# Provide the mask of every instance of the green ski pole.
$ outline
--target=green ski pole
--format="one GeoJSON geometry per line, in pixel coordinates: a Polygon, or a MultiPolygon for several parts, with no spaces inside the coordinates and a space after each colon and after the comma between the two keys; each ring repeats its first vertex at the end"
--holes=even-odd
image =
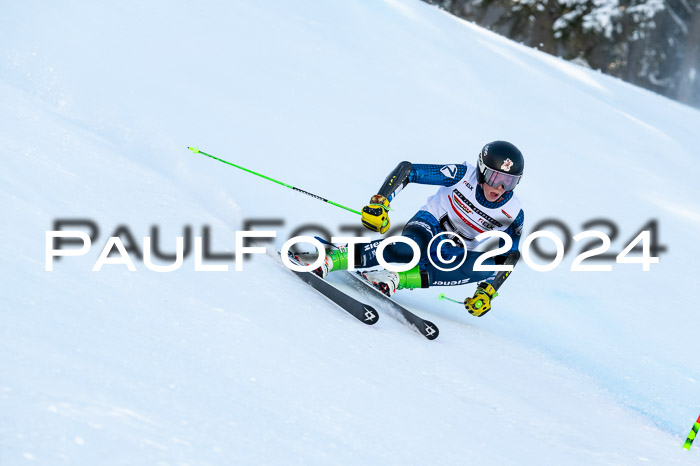
{"type": "Polygon", "coordinates": [[[266,176],[232,163],[214,156],[202,151],[195,147],[189,147],[187,148],[196,154],[201,154],[226,164],[263,178],[304,194],[354,213],[360,215],[360,212],[317,195],[298,188],[266,176]]]}
{"type": "Polygon", "coordinates": [[[441,293],[438,295],[438,299],[441,300],[445,300],[456,303],[460,304],[464,304],[464,302],[463,301],[459,301],[448,297],[443,293],[441,293]]]}

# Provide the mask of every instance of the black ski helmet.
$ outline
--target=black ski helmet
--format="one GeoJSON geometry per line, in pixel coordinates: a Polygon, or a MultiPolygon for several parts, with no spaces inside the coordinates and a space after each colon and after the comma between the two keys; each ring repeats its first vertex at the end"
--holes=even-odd
{"type": "Polygon", "coordinates": [[[506,141],[495,141],[485,145],[479,153],[477,167],[477,177],[479,184],[484,183],[495,187],[503,185],[506,191],[511,191],[519,182],[522,176],[524,169],[524,159],[522,154],[516,146],[506,141]]]}

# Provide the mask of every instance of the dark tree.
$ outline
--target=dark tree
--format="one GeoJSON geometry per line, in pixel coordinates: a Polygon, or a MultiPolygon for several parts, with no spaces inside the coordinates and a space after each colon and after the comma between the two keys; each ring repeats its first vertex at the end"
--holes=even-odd
{"type": "Polygon", "coordinates": [[[510,38],[552,54],[578,62],[688,104],[700,107],[700,0],[426,0],[456,15],[472,21],[510,38]]]}

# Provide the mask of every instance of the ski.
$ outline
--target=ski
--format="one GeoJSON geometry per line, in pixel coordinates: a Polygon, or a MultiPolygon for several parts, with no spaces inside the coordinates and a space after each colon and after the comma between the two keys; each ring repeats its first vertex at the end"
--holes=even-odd
{"type": "Polygon", "coordinates": [[[406,322],[413,327],[426,338],[430,340],[436,339],[439,335],[439,329],[435,324],[416,315],[374,287],[361,273],[348,271],[348,274],[354,278],[358,282],[364,284],[356,288],[363,290],[369,289],[373,290],[374,294],[379,297],[401,315],[406,322]]]}
{"type": "MultiPolygon", "coordinates": [[[[378,312],[372,307],[350,296],[311,272],[301,272],[292,270],[300,279],[325,296],[348,313],[363,323],[369,325],[375,324],[379,318],[378,312]]],[[[300,262],[294,257],[290,255],[290,260],[298,265],[305,265],[300,262]]]]}

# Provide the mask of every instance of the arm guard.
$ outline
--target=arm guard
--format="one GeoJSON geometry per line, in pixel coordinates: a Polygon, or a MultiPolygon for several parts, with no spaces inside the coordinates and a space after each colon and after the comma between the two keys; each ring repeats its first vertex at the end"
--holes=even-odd
{"type": "Polygon", "coordinates": [[[446,186],[451,186],[455,184],[464,177],[468,169],[464,164],[450,165],[424,164],[413,164],[407,161],[403,161],[389,174],[378,192],[390,201],[409,183],[413,183],[446,186]]]}
{"type": "MultiPolygon", "coordinates": [[[[490,283],[493,289],[497,291],[500,287],[510,275],[512,271],[499,271],[496,276],[490,283]]],[[[516,250],[510,253],[506,258],[504,262],[505,265],[512,265],[515,267],[520,257],[520,252],[516,250]]],[[[489,283],[488,279],[486,282],[489,283]]]]}
{"type": "Polygon", "coordinates": [[[409,179],[412,169],[412,162],[404,161],[397,165],[397,166],[387,177],[377,193],[385,197],[390,201],[409,183],[409,179]]]}

